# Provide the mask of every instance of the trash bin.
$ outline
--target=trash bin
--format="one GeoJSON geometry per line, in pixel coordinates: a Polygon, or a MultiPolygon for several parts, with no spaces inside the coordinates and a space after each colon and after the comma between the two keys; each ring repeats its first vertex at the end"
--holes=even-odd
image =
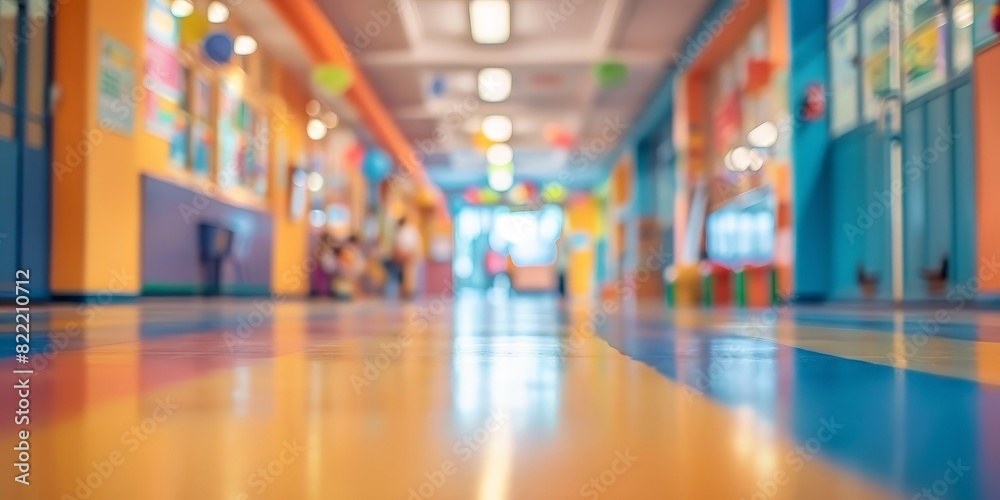
{"type": "Polygon", "coordinates": [[[234,232],[230,229],[214,223],[205,222],[199,225],[200,254],[202,267],[202,285],[203,295],[210,296],[216,296],[221,294],[221,273],[224,260],[231,255],[233,246],[234,232]]]}

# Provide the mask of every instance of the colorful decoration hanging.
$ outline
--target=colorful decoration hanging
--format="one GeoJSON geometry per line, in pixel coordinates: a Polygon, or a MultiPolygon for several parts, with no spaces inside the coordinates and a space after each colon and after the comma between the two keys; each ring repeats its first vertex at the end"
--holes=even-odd
{"type": "Polygon", "coordinates": [[[625,83],[628,78],[628,69],[623,63],[616,61],[603,61],[595,65],[594,70],[595,75],[598,85],[603,88],[617,87],[625,83]]]}
{"type": "Polygon", "coordinates": [[[221,32],[217,32],[209,35],[205,40],[203,46],[203,50],[207,58],[218,64],[227,64],[231,59],[233,55],[233,38],[227,33],[221,32]]]}
{"type": "Polygon", "coordinates": [[[378,182],[388,176],[392,169],[392,160],[386,153],[379,149],[375,148],[371,148],[364,157],[363,168],[363,172],[367,179],[373,182],[378,182]]]}
{"type": "Polygon", "coordinates": [[[806,93],[801,106],[800,113],[801,118],[806,121],[814,121],[823,117],[826,112],[826,96],[824,84],[819,83],[813,83],[807,88],[806,93]]]}
{"type": "Polygon", "coordinates": [[[555,148],[564,149],[570,149],[575,145],[576,139],[573,134],[558,125],[553,123],[546,126],[544,130],[544,135],[548,143],[555,148]]]}
{"type": "Polygon", "coordinates": [[[356,168],[361,166],[366,156],[365,148],[359,143],[356,142],[348,147],[344,151],[344,160],[347,165],[356,168]]]}
{"type": "Polygon", "coordinates": [[[195,11],[190,15],[184,18],[178,19],[178,24],[179,40],[182,45],[186,45],[201,42],[209,32],[212,26],[205,14],[199,11],[195,11]]]}
{"type": "Polygon", "coordinates": [[[335,96],[342,95],[350,89],[354,82],[354,75],[350,68],[336,64],[327,64],[316,67],[313,71],[312,78],[315,85],[323,91],[335,96]]]}

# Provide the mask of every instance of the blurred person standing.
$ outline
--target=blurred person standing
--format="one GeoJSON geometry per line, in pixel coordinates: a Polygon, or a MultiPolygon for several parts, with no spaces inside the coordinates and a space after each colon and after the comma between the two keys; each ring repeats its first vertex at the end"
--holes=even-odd
{"type": "Polygon", "coordinates": [[[393,260],[397,268],[400,286],[400,295],[404,298],[411,298],[416,294],[420,260],[422,256],[422,239],[419,231],[414,224],[404,217],[399,220],[396,232],[393,250],[393,260]]]}

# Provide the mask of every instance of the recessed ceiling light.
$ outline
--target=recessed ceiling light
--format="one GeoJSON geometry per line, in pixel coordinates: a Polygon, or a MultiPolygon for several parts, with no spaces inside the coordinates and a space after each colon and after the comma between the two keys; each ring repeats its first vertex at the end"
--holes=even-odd
{"type": "Polygon", "coordinates": [[[313,192],[317,192],[321,190],[324,184],[324,180],[323,175],[318,172],[311,172],[308,177],[307,184],[309,190],[313,192]]]}
{"type": "Polygon", "coordinates": [[[507,142],[512,136],[512,123],[510,117],[499,115],[492,115],[484,118],[482,124],[482,131],[484,136],[491,141],[497,143],[507,142]]]}
{"type": "Polygon", "coordinates": [[[194,12],[195,8],[193,4],[190,0],[173,0],[170,7],[170,10],[173,15],[178,18],[184,18],[190,16],[194,12]]]}
{"type": "Polygon", "coordinates": [[[514,176],[510,168],[493,169],[488,175],[488,183],[491,189],[498,192],[505,192],[511,189],[514,183],[514,176]]]}
{"type": "Polygon", "coordinates": [[[233,50],[235,54],[243,56],[253,54],[258,49],[258,43],[251,35],[239,35],[234,40],[233,50]]]}
{"type": "Polygon", "coordinates": [[[482,68],[478,74],[478,94],[481,100],[485,102],[501,102],[509,98],[512,88],[512,74],[508,69],[502,68],[482,68]]]}
{"type": "Polygon", "coordinates": [[[749,132],[747,136],[749,142],[752,146],[760,148],[769,148],[773,146],[777,143],[779,133],[776,125],[770,121],[766,121],[749,132]]]}
{"type": "Polygon", "coordinates": [[[510,5],[508,0],[471,0],[469,6],[471,31],[473,40],[481,44],[498,44],[506,42],[509,38],[510,32],[510,5]]]}
{"type": "Polygon", "coordinates": [[[491,165],[505,165],[511,163],[513,160],[513,149],[507,144],[502,143],[500,144],[494,144],[487,149],[486,154],[487,162],[491,165]]]}
{"type": "Polygon", "coordinates": [[[328,129],[324,123],[320,120],[312,117],[307,124],[306,131],[309,138],[317,141],[322,139],[326,136],[328,129]]]}
{"type": "Polygon", "coordinates": [[[229,8],[222,2],[217,0],[210,3],[207,9],[207,18],[210,23],[218,24],[226,22],[229,18],[230,14],[229,8]]]}

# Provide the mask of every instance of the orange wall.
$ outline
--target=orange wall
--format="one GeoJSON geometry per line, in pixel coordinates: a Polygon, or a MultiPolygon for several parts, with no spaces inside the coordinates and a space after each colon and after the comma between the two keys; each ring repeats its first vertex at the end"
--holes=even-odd
{"type": "MultiPolygon", "coordinates": [[[[974,75],[976,122],[977,184],[978,242],[978,251],[979,259],[988,259],[994,255],[1000,254],[1000,228],[990,216],[1000,212],[1000,197],[993,195],[1000,186],[1000,171],[997,167],[997,160],[1000,156],[1000,142],[995,139],[1000,136],[1000,113],[995,112],[1000,108],[1000,87],[997,83],[1000,79],[1000,45],[994,45],[976,55],[974,75]]],[[[988,270],[988,266],[979,266],[979,273],[983,292],[991,293],[1000,292],[1000,280],[986,279],[981,273],[988,270]]]]}
{"type": "Polygon", "coordinates": [[[601,224],[601,205],[595,197],[589,196],[573,199],[567,203],[565,209],[565,225],[562,244],[570,244],[569,238],[575,233],[587,234],[589,238],[589,243],[587,247],[578,249],[567,249],[568,253],[566,284],[568,295],[579,297],[591,296],[595,291],[596,250],[597,242],[600,236],[601,224]]]}
{"type": "MultiPolygon", "coordinates": [[[[146,2],[131,0],[78,0],[64,4],[56,13],[53,80],[63,93],[53,112],[53,161],[56,169],[53,181],[52,290],[58,294],[92,294],[107,291],[118,275],[128,278],[119,293],[136,294],[141,290],[141,207],[140,178],[143,173],[166,178],[201,193],[212,192],[213,182],[169,165],[169,142],[145,132],[145,89],[141,87],[143,74],[146,2]],[[128,136],[97,127],[97,86],[101,34],[106,34],[133,50],[136,83],[133,132],[128,136]],[[69,167],[66,150],[79,150],[82,144],[91,150],[76,167],[69,167]]],[[[276,136],[270,143],[271,164],[269,195],[264,199],[236,187],[218,196],[226,201],[274,213],[274,255],[273,284],[275,292],[303,294],[308,292],[308,276],[298,279],[284,278],[288,270],[300,274],[305,264],[308,229],[305,220],[290,221],[286,189],[279,188],[278,176],[288,173],[275,165],[276,136]]],[[[306,146],[304,109],[308,96],[301,84],[275,63],[268,72],[278,97],[271,110],[288,109],[289,124],[271,129],[286,140],[288,161],[294,161],[306,146]]],[[[215,72],[216,80],[232,68],[215,72]]]]}

